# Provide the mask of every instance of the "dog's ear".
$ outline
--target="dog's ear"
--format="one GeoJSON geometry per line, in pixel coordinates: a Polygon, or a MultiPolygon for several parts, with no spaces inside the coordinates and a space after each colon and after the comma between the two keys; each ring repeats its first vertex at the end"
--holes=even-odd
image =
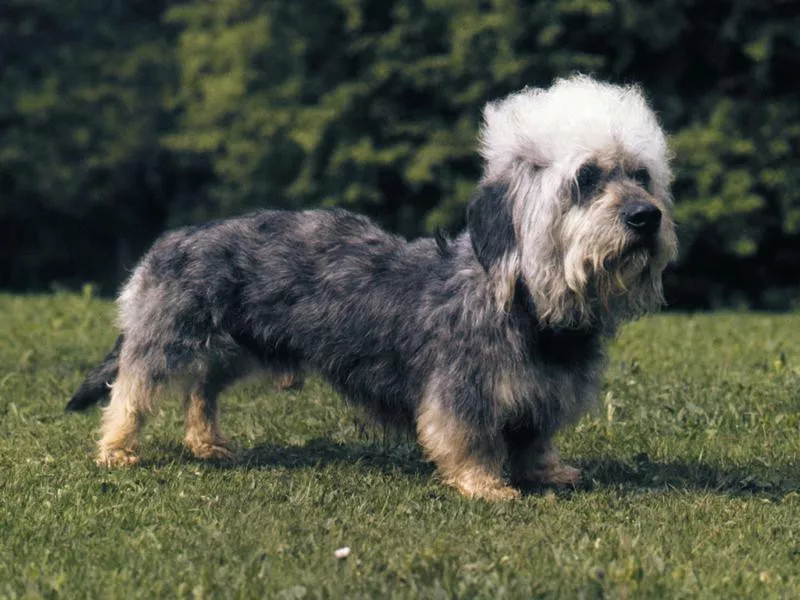
{"type": "Polygon", "coordinates": [[[494,266],[498,264],[503,258],[513,254],[516,249],[516,239],[510,207],[507,198],[507,187],[499,185],[481,185],[472,199],[467,210],[467,223],[473,250],[479,261],[486,271],[491,274],[494,266]]]}
{"type": "Polygon", "coordinates": [[[513,299],[519,272],[519,254],[510,203],[507,197],[507,187],[499,185],[481,185],[468,206],[467,215],[467,224],[474,253],[494,284],[494,294],[499,306],[506,311],[509,307],[513,299]]]}

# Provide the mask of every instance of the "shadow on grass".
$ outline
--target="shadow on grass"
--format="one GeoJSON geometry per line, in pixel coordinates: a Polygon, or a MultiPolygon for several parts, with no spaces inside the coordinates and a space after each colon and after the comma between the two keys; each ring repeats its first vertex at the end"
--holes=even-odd
{"type": "Polygon", "coordinates": [[[352,465],[384,472],[427,477],[434,473],[434,466],[424,460],[414,444],[404,444],[392,445],[373,442],[360,442],[340,443],[324,438],[314,438],[301,445],[262,443],[248,449],[238,449],[233,460],[208,461],[195,458],[184,446],[174,442],[161,442],[157,446],[159,456],[155,458],[144,456],[139,464],[144,467],[162,467],[174,463],[177,458],[182,462],[193,462],[217,469],[239,470],[280,468],[289,469],[319,468],[328,465],[352,465]]]}
{"type": "MultiPolygon", "coordinates": [[[[656,492],[674,489],[700,490],[727,495],[748,495],[757,494],[781,496],[789,492],[800,491],[800,470],[787,467],[772,469],[761,464],[735,469],[720,469],[706,463],[654,462],[645,455],[638,455],[631,463],[618,460],[599,460],[580,463],[585,483],[576,489],[560,490],[567,493],[586,491],[598,486],[619,486],[625,489],[656,492]]],[[[316,438],[301,446],[286,446],[271,444],[259,445],[243,453],[231,468],[303,468],[331,464],[354,464],[387,472],[397,472],[418,476],[432,476],[435,470],[432,464],[424,461],[414,444],[391,445],[372,443],[355,443],[339,444],[323,438],[316,438]]],[[[553,487],[524,485],[522,490],[527,494],[540,494],[553,487]]]]}
{"type": "MultiPolygon", "coordinates": [[[[569,495],[603,487],[617,487],[627,491],[661,493],[676,490],[706,491],[712,493],[739,496],[761,495],[767,497],[779,497],[791,492],[800,492],[800,467],[784,465],[776,469],[760,464],[731,469],[721,469],[705,463],[655,462],[643,454],[629,461],[615,459],[582,461],[574,462],[582,470],[584,483],[576,488],[558,489],[560,493],[569,495]]],[[[161,444],[162,459],[144,459],[141,466],[161,466],[174,462],[175,458],[169,459],[164,455],[180,456],[181,461],[204,463],[212,468],[233,470],[266,469],[294,469],[317,468],[329,465],[349,465],[389,473],[420,477],[432,477],[435,472],[434,464],[424,461],[415,443],[348,442],[340,443],[324,438],[314,438],[301,445],[265,443],[238,452],[233,461],[199,461],[178,443],[161,444]]],[[[537,495],[555,488],[551,486],[522,485],[523,494],[537,495]]]]}
{"type": "Polygon", "coordinates": [[[598,460],[585,462],[580,465],[586,479],[600,486],[618,486],[623,488],[644,491],[687,490],[703,490],[713,493],[731,495],[749,495],[782,496],[787,493],[800,491],[800,469],[784,465],[778,468],[771,468],[762,464],[730,469],[722,469],[703,463],[663,462],[653,462],[645,455],[639,455],[631,462],[616,460],[598,460]]]}
{"type": "Polygon", "coordinates": [[[354,442],[342,444],[323,438],[314,438],[299,446],[272,444],[261,444],[240,453],[235,462],[230,465],[231,468],[271,468],[278,467],[292,469],[322,466],[332,464],[351,464],[387,472],[399,472],[410,475],[430,476],[434,471],[433,466],[423,460],[416,446],[412,444],[393,445],[370,442],[354,442]]]}

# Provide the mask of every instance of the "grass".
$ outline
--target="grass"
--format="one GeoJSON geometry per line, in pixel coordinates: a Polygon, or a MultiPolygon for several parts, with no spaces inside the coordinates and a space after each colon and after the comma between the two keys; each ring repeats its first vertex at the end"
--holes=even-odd
{"type": "Polygon", "coordinates": [[[110,471],[95,468],[91,458],[98,414],[66,415],[62,407],[85,373],[111,345],[115,336],[112,304],[86,296],[62,295],[35,297],[0,296],[0,597],[338,598],[343,597],[800,597],[800,315],[662,315],[627,326],[612,348],[605,388],[597,409],[559,438],[564,457],[583,468],[591,484],[588,489],[528,496],[519,502],[499,505],[465,499],[439,485],[413,445],[366,436],[342,401],[319,381],[311,380],[302,392],[275,393],[269,382],[251,382],[233,389],[223,400],[223,428],[239,447],[239,461],[229,466],[205,464],[188,457],[180,447],[182,419],[176,402],[163,404],[145,432],[141,467],[110,471]],[[347,545],[353,550],[348,559],[336,560],[333,551],[347,545]]]}

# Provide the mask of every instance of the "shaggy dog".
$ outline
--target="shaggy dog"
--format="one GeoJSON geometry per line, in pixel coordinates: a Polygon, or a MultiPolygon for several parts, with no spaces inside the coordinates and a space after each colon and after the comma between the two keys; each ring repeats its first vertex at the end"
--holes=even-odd
{"type": "Polygon", "coordinates": [[[218,426],[218,395],[227,385],[256,369],[270,370],[289,384],[299,382],[305,369],[320,373],[344,396],[382,423],[415,430],[419,444],[447,482],[468,496],[499,500],[519,497],[517,484],[573,484],[579,481],[579,471],[562,463],[551,441],[558,428],[576,419],[598,395],[604,360],[604,344],[623,322],[659,307],[663,302],[661,273],[677,252],[671,216],[669,155],[664,133],[638,88],[603,84],[583,75],[556,81],[550,89],[527,89],[486,106],[480,142],[486,170],[467,209],[467,229],[453,240],[421,239],[411,242],[381,230],[367,218],[341,210],[267,211],[167,233],[145,255],[118,296],[121,335],[115,348],[82,385],[67,407],[78,410],[102,398],[110,381],[111,401],[104,410],[97,463],[107,466],[134,464],[137,435],[158,394],[169,386],[181,390],[185,399],[186,446],[199,458],[222,459],[232,456],[218,426]]]}

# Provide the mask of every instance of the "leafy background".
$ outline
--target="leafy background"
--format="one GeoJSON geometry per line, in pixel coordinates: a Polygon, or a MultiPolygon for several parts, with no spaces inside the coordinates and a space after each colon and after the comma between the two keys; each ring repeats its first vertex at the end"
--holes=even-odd
{"type": "Polygon", "coordinates": [[[27,291],[78,286],[91,280],[111,295],[141,252],[165,228],[264,207],[345,206],[371,215],[388,227],[411,237],[428,233],[439,225],[453,232],[463,225],[464,206],[481,171],[474,142],[483,103],[527,85],[547,85],[556,77],[580,70],[614,82],[641,82],[671,134],[676,157],[675,193],[682,246],[681,260],[666,278],[670,305],[679,308],[793,308],[800,297],[800,165],[798,150],[800,135],[800,6],[794,0],[614,0],[223,0],[179,3],[166,0],[6,0],[0,34],[0,288],[27,291]]]}

